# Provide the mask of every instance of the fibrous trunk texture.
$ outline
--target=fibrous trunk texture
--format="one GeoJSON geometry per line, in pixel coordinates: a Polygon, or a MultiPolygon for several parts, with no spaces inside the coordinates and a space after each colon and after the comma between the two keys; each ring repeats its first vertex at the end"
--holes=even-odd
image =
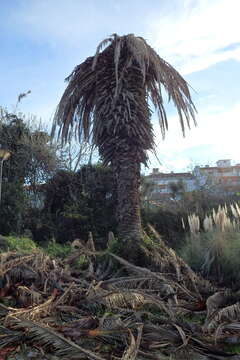
{"type": "Polygon", "coordinates": [[[138,247],[142,234],[141,228],[140,205],[139,187],[140,185],[140,163],[136,159],[136,155],[129,145],[129,149],[126,149],[119,154],[114,166],[114,170],[116,175],[117,188],[118,202],[117,206],[118,236],[124,248],[128,251],[133,251],[138,247]]]}

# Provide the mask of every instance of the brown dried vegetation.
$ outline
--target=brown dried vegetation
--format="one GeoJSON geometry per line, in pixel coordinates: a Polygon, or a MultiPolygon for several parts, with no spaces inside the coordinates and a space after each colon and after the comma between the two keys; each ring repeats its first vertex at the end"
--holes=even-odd
{"type": "Polygon", "coordinates": [[[72,254],[63,261],[52,259],[38,251],[26,256],[15,252],[2,253],[0,257],[1,267],[0,316],[1,320],[0,357],[11,359],[35,358],[40,359],[123,359],[179,359],[183,358],[196,359],[240,359],[239,355],[226,351],[228,344],[238,344],[240,340],[240,321],[239,292],[234,293],[228,289],[219,289],[195,274],[175,252],[167,247],[156,232],[151,228],[154,240],[146,239],[142,246],[145,256],[145,267],[139,267],[112,253],[108,249],[103,252],[96,252],[91,235],[86,245],[77,240],[73,244],[72,254]],[[81,264],[77,261],[84,258],[81,264]]]}

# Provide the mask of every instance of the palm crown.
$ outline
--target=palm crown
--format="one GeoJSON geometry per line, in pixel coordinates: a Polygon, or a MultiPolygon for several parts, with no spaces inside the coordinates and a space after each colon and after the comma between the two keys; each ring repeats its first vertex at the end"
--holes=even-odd
{"type": "Polygon", "coordinates": [[[163,102],[162,91],[162,86],[177,109],[183,134],[185,130],[185,125],[190,126],[190,117],[195,122],[194,112],[195,108],[192,102],[187,83],[173,67],[161,58],[147,43],[143,38],[132,35],[120,36],[115,34],[101,42],[97,48],[95,56],[87,58],[82,64],[78,65],[66,80],[69,82],[60,102],[55,117],[55,124],[60,126],[59,134],[64,142],[68,141],[74,133],[80,141],[86,140],[97,146],[105,163],[111,162],[120,148],[130,146],[135,148],[139,161],[143,163],[146,159],[146,150],[154,149],[154,140],[152,126],[150,121],[151,115],[149,101],[150,99],[158,113],[160,126],[163,137],[168,126],[167,118],[163,102]]]}

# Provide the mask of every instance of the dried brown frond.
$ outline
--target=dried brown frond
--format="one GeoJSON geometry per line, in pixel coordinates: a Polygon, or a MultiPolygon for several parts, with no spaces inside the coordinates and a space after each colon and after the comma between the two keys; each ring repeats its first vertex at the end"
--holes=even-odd
{"type": "Polygon", "coordinates": [[[2,276],[14,268],[21,265],[29,262],[33,259],[35,255],[33,254],[34,255],[20,256],[8,261],[6,260],[5,262],[1,262],[0,267],[0,275],[2,276]]]}
{"type": "Polygon", "coordinates": [[[44,302],[38,305],[31,307],[25,308],[15,309],[9,313],[6,319],[7,323],[11,317],[18,317],[22,319],[31,320],[36,320],[46,316],[50,314],[52,310],[52,306],[55,299],[55,296],[51,296],[44,302]]]}
{"type": "Polygon", "coordinates": [[[59,357],[62,359],[67,359],[78,356],[80,354],[84,354],[87,359],[94,360],[104,360],[101,356],[96,354],[89,350],[85,349],[58,333],[48,326],[43,325],[29,320],[23,320],[16,317],[12,317],[11,320],[12,325],[17,329],[22,329],[24,328],[28,330],[27,333],[28,340],[33,343],[37,343],[47,351],[54,351],[55,356],[59,357]]]}
{"type": "Polygon", "coordinates": [[[195,124],[195,108],[190,95],[188,84],[172,66],[160,57],[147,43],[143,38],[129,34],[125,36],[115,34],[100,43],[97,49],[95,56],[87,58],[82,64],[78,65],[67,79],[68,85],[61,99],[56,112],[52,131],[53,135],[58,127],[63,142],[68,142],[71,137],[75,135],[80,141],[87,141],[98,147],[100,153],[107,164],[115,158],[118,149],[131,145],[135,149],[138,162],[145,162],[147,156],[146,151],[154,149],[153,129],[150,121],[151,113],[149,99],[154,106],[158,114],[161,132],[164,138],[168,126],[168,122],[163,101],[162,90],[165,90],[176,107],[183,135],[186,127],[190,127],[191,119],[195,124]]]}
{"type": "Polygon", "coordinates": [[[136,309],[140,307],[144,304],[145,300],[144,295],[137,293],[131,292],[129,291],[125,292],[121,291],[123,292],[118,292],[112,293],[104,297],[105,302],[107,307],[112,308],[114,309],[115,307],[119,308],[123,307],[124,308],[129,308],[136,309]]]}
{"type": "Polygon", "coordinates": [[[218,311],[214,311],[206,321],[205,324],[205,328],[210,331],[214,330],[215,329],[222,323],[230,323],[234,321],[238,321],[240,318],[240,304],[239,302],[237,303],[223,308],[218,311]]]}
{"type": "Polygon", "coordinates": [[[130,339],[130,343],[128,348],[124,351],[124,353],[122,357],[122,360],[133,360],[137,359],[138,352],[142,336],[143,324],[139,324],[137,328],[137,339],[135,339],[133,335],[131,330],[129,330],[130,339]]]}
{"type": "Polygon", "coordinates": [[[41,293],[25,286],[18,286],[17,290],[18,292],[18,296],[24,306],[28,306],[30,305],[32,306],[37,305],[43,302],[43,298],[41,293]]]}

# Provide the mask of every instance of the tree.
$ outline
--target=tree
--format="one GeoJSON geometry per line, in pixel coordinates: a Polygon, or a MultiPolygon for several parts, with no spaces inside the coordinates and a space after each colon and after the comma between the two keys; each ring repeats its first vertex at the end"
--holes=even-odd
{"type": "Polygon", "coordinates": [[[57,167],[58,163],[55,148],[50,143],[50,136],[40,126],[32,125],[29,119],[26,120],[22,114],[17,115],[3,110],[0,114],[0,142],[1,146],[10,150],[12,155],[4,167],[3,177],[11,182],[20,181],[20,182],[34,186],[38,183],[45,182],[53,174],[57,167]]]}
{"type": "Polygon", "coordinates": [[[70,141],[63,147],[59,146],[59,144],[57,144],[58,154],[59,159],[60,159],[62,164],[62,168],[66,170],[76,172],[85,164],[90,163],[90,161],[95,155],[92,150],[93,150],[90,144],[85,141],[80,144],[79,144],[75,142],[74,143],[70,141]]]}
{"type": "Polygon", "coordinates": [[[172,198],[175,199],[175,200],[180,198],[185,191],[185,187],[186,187],[185,183],[181,180],[180,180],[176,182],[170,182],[168,186],[172,194],[172,198]]]}
{"type": "Polygon", "coordinates": [[[82,63],[76,67],[67,79],[68,85],[61,99],[56,112],[53,127],[53,135],[59,125],[59,134],[64,144],[75,135],[80,142],[86,140],[97,147],[105,165],[110,163],[116,176],[118,202],[117,207],[118,235],[122,243],[127,243],[128,252],[137,248],[136,244],[141,241],[142,235],[140,213],[140,199],[139,195],[140,175],[140,165],[147,162],[147,150],[154,150],[154,136],[151,121],[151,104],[157,110],[163,138],[168,126],[167,116],[163,102],[162,86],[176,107],[183,133],[184,133],[186,123],[189,127],[191,118],[195,122],[194,114],[195,110],[187,83],[173,67],[161,58],[147,43],[143,38],[132,35],[120,36],[115,34],[101,42],[97,48],[95,56],[89,57],[82,63]]]}
{"type": "Polygon", "coordinates": [[[45,201],[43,209],[41,211],[41,220],[42,226],[37,228],[36,222],[30,219],[29,226],[36,240],[41,241],[46,237],[54,236],[57,241],[62,242],[71,241],[76,238],[87,239],[89,230],[93,232],[94,237],[97,241],[97,245],[101,246],[106,243],[107,238],[106,235],[109,231],[113,231],[116,227],[115,219],[113,214],[116,206],[116,202],[113,173],[109,167],[105,167],[99,165],[84,165],[77,172],[62,170],[58,171],[44,186],[44,195],[45,201]]]}
{"type": "Polygon", "coordinates": [[[20,232],[26,216],[26,210],[29,205],[29,198],[26,193],[26,186],[29,186],[31,190],[31,195],[37,194],[37,185],[46,181],[55,172],[57,165],[57,159],[55,149],[51,146],[49,135],[39,127],[32,127],[29,121],[21,115],[10,113],[0,108],[0,145],[5,148],[11,151],[11,156],[8,161],[4,164],[3,171],[3,184],[2,201],[0,211],[0,227],[2,235],[11,232],[20,232]]]}

